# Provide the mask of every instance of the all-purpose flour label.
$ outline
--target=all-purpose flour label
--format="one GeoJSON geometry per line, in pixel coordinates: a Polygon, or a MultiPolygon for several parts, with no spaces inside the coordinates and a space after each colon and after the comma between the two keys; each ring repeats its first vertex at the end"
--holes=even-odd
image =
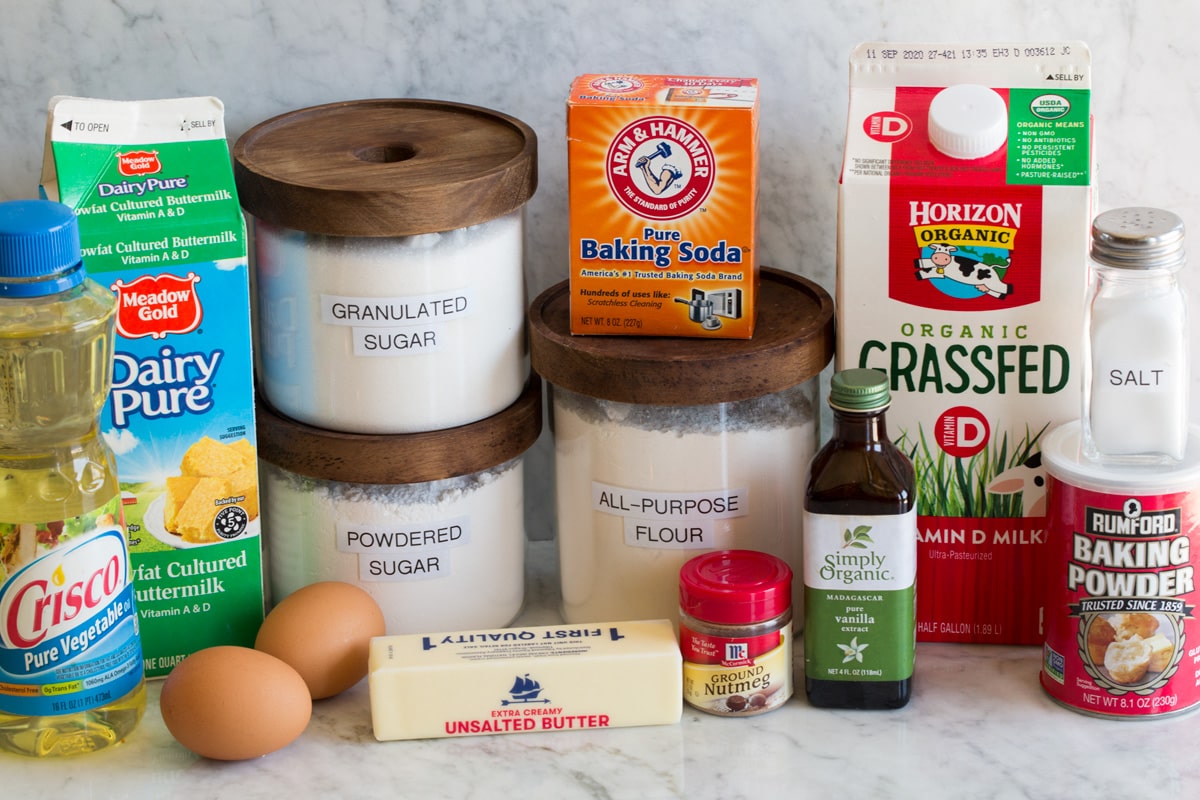
{"type": "Polygon", "coordinates": [[[1041,465],[1041,438],[1048,429],[1080,413],[1087,243],[1092,211],[1090,57],[1084,44],[1069,42],[1036,47],[864,44],[853,54],[849,121],[840,199],[837,368],[865,367],[883,370],[890,378],[889,434],[915,464],[919,515],[918,638],[925,640],[1040,643],[1041,597],[1027,587],[1042,585],[1046,560],[1045,473],[1041,465]],[[964,87],[982,101],[963,116],[976,138],[956,135],[938,116],[938,97],[964,87]],[[984,152],[970,151],[985,140],[984,152]]]}

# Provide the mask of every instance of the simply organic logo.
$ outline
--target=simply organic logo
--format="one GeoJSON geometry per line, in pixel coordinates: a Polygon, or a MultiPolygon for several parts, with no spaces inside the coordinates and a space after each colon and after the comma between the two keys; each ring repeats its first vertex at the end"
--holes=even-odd
{"type": "Polygon", "coordinates": [[[195,284],[201,280],[194,272],[184,277],[167,274],[142,276],[127,284],[118,279],[110,288],[117,294],[118,306],[116,325],[118,333],[127,340],[149,336],[155,339],[165,338],[169,334],[184,334],[195,330],[201,323],[203,312],[195,284]]]}
{"type": "Polygon", "coordinates": [[[606,172],[610,191],[625,208],[639,217],[654,220],[678,219],[698,209],[709,196],[715,183],[715,157],[711,145],[700,131],[683,120],[670,117],[653,116],[638,119],[626,126],[613,138],[606,156],[606,172]]]}
{"type": "MultiPolygon", "coordinates": [[[[129,567],[120,529],[111,529],[68,550],[59,557],[45,557],[35,562],[12,579],[0,602],[5,646],[29,651],[49,638],[67,634],[103,611],[125,589],[129,567]]],[[[22,668],[28,670],[38,665],[29,660],[37,658],[37,652],[27,652],[22,668]]]]}

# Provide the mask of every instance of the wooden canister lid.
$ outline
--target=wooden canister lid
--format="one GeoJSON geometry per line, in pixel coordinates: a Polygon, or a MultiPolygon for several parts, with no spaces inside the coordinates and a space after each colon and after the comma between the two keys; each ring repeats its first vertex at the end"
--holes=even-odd
{"type": "Polygon", "coordinates": [[[822,287],[798,275],[765,267],[761,269],[755,333],[752,339],[621,336],[573,336],[570,332],[568,281],[545,290],[530,307],[531,364],[536,372],[549,383],[588,396],[634,404],[684,406],[746,400],[790,388],[817,376],[832,357],[835,345],[833,300],[822,287]]]}
{"type": "Polygon", "coordinates": [[[505,410],[483,420],[454,428],[410,434],[386,435],[356,434],[330,431],[309,426],[279,414],[259,395],[257,399],[257,426],[259,454],[262,459],[289,472],[336,482],[367,484],[411,484],[458,477],[493,468],[526,452],[538,438],[542,425],[541,381],[532,374],[519,398],[505,410]]]}
{"type": "Polygon", "coordinates": [[[475,106],[440,101],[413,99],[372,99],[320,105],[283,114],[258,124],[240,137],[234,146],[234,174],[241,204],[255,218],[306,233],[351,237],[404,236],[452,230],[486,222],[518,209],[534,194],[537,181],[536,136],[531,128],[513,117],[475,106]]]}

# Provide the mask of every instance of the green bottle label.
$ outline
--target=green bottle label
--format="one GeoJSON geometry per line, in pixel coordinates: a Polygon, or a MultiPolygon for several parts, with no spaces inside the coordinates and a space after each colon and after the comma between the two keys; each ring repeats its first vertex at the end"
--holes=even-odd
{"type": "Polygon", "coordinates": [[[807,678],[822,680],[863,681],[897,681],[912,677],[915,651],[915,593],[917,517],[915,509],[903,515],[871,516],[804,514],[805,668],[807,678]]]}

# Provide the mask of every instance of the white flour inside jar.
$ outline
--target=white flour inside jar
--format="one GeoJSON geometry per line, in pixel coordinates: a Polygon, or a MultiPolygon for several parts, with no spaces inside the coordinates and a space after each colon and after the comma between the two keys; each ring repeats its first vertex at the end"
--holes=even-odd
{"type": "Polygon", "coordinates": [[[505,409],[520,393],[527,375],[524,315],[526,299],[523,271],[522,214],[519,210],[481,224],[444,232],[398,237],[341,237],[304,233],[256,221],[256,289],[259,314],[257,355],[262,390],[271,404],[290,417],[321,429],[362,433],[409,433],[449,428],[483,419],[505,409]]]}
{"type": "MultiPolygon", "coordinates": [[[[552,387],[560,564],[564,618],[570,622],[678,617],[678,572],[685,561],[707,549],[736,548],[766,551],[783,559],[799,571],[804,477],[817,445],[817,418],[814,409],[814,380],[791,389],[749,400],[700,406],[648,406],[609,401],[579,395],[556,386],[552,387]]],[[[794,599],[801,610],[802,596],[794,599]]]]}
{"type": "Polygon", "coordinates": [[[389,485],[340,482],[309,478],[261,461],[272,593],[275,602],[307,584],[325,580],[338,580],[360,586],[377,600],[384,613],[389,635],[506,626],[520,613],[524,594],[523,460],[519,456],[495,467],[459,477],[422,483],[389,485]]]}

